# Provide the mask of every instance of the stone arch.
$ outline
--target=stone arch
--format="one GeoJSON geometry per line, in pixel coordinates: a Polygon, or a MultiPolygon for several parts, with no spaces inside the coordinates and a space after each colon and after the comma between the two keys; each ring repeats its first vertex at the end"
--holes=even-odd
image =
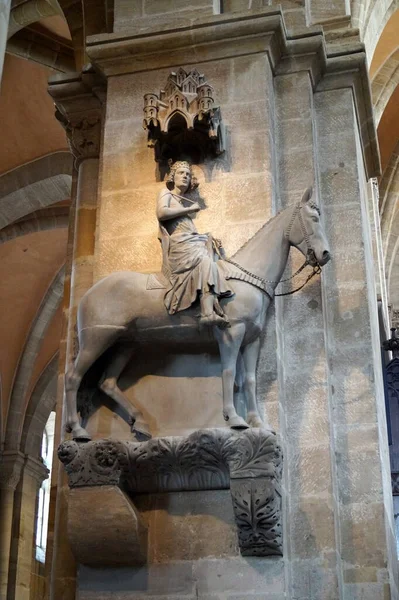
{"type": "Polygon", "coordinates": [[[372,81],[372,96],[374,108],[374,115],[377,127],[388,102],[397,85],[399,84],[399,48],[388,58],[376,74],[372,81]]]}
{"type": "Polygon", "coordinates": [[[4,243],[18,237],[36,232],[68,227],[69,219],[69,206],[56,206],[36,211],[0,230],[0,244],[4,243]]]}
{"type": "Polygon", "coordinates": [[[69,27],[70,32],[75,55],[76,70],[80,71],[85,63],[85,38],[84,19],[83,4],[82,0],[59,0],[59,5],[69,27]]]}
{"type": "Polygon", "coordinates": [[[387,167],[380,183],[380,200],[381,228],[385,268],[387,280],[388,302],[399,308],[399,256],[398,252],[399,248],[399,143],[398,143],[387,167]]]}
{"type": "Polygon", "coordinates": [[[18,449],[22,432],[25,409],[25,399],[37,354],[48,327],[63,299],[63,294],[65,271],[65,264],[59,271],[53,280],[46,293],[43,299],[31,328],[17,369],[11,394],[9,411],[8,413],[5,437],[5,450],[14,450],[18,449]]]}
{"type": "Polygon", "coordinates": [[[64,151],[49,154],[7,172],[0,176],[0,229],[35,211],[69,198],[71,194],[72,172],[72,154],[64,151]]]}
{"type": "Polygon", "coordinates": [[[367,56],[370,63],[371,61],[374,51],[384,27],[390,17],[399,7],[399,0],[352,0],[351,5],[351,11],[352,27],[359,28],[361,38],[365,45],[367,56]]]}
{"type": "Polygon", "coordinates": [[[59,352],[57,352],[46,366],[40,376],[31,395],[26,411],[21,438],[20,450],[25,454],[36,457],[40,455],[40,451],[43,433],[46,424],[50,413],[55,408],[58,376],[58,368],[59,352]]]}
{"type": "Polygon", "coordinates": [[[58,14],[63,14],[57,1],[58,0],[28,0],[13,7],[10,12],[8,32],[8,39],[12,37],[15,33],[31,24],[44,18],[58,14]]]}
{"type": "Polygon", "coordinates": [[[180,119],[185,122],[187,129],[193,128],[193,122],[192,115],[184,111],[179,108],[175,108],[171,114],[170,114],[165,122],[163,130],[168,133],[170,124],[175,120],[180,119]]]}
{"type": "Polygon", "coordinates": [[[18,32],[8,41],[6,50],[8,54],[36,62],[59,72],[71,72],[75,70],[75,59],[73,50],[70,44],[64,43],[57,39],[40,33],[26,29],[18,32]]]}

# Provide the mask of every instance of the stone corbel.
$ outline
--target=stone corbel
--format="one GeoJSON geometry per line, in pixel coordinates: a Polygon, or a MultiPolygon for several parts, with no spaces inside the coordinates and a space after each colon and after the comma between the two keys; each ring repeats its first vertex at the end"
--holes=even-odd
{"type": "Polygon", "coordinates": [[[57,76],[50,80],[48,91],[54,100],[56,109],[55,115],[57,119],[65,129],[70,150],[74,157],[76,168],[84,160],[90,158],[98,158],[100,153],[101,132],[106,93],[106,82],[89,66],[80,74],[73,76],[57,76]]]}
{"type": "Polygon", "coordinates": [[[44,480],[48,479],[49,475],[49,470],[46,466],[43,461],[30,456],[27,456],[25,460],[24,469],[24,473],[30,476],[36,483],[38,490],[44,480]]]}
{"type": "MultiPolygon", "coordinates": [[[[282,555],[281,510],[281,490],[282,452],[276,436],[273,432],[260,429],[249,429],[243,432],[236,432],[226,429],[199,430],[187,437],[171,437],[154,439],[144,443],[103,440],[82,444],[72,441],[66,441],[59,447],[58,454],[68,474],[71,489],[69,524],[72,547],[79,561],[87,563],[87,555],[92,562],[96,557],[88,551],[85,537],[86,550],[82,552],[83,540],[77,523],[83,524],[87,521],[86,509],[90,510],[90,536],[99,534],[94,522],[106,524],[110,535],[114,537],[115,519],[103,514],[103,503],[96,499],[105,494],[104,501],[108,502],[111,491],[118,506],[122,503],[129,504],[131,518],[125,530],[129,532],[129,540],[135,539],[136,549],[132,546],[129,560],[143,561],[144,551],[144,528],[140,516],[129,499],[136,494],[166,493],[177,491],[230,489],[237,528],[239,545],[243,555],[265,556],[282,555]],[[91,510],[87,500],[82,500],[83,494],[92,499],[91,510]],[[128,498],[117,486],[129,493],[128,498]]],[[[110,540],[103,534],[104,544],[108,546],[107,556],[100,552],[102,564],[113,564],[106,561],[114,558],[110,549],[110,540]]]]}
{"type": "Polygon", "coordinates": [[[4,451],[0,458],[0,489],[4,490],[15,491],[20,479],[23,465],[24,465],[24,454],[18,451],[4,451]]]}
{"type": "Polygon", "coordinates": [[[78,562],[90,566],[137,566],[145,563],[147,558],[147,528],[130,498],[118,487],[122,469],[119,458],[125,452],[122,444],[109,440],[78,445],[75,441],[64,441],[58,449],[58,456],[64,464],[69,477],[70,493],[68,503],[68,535],[72,550],[78,562]]]}

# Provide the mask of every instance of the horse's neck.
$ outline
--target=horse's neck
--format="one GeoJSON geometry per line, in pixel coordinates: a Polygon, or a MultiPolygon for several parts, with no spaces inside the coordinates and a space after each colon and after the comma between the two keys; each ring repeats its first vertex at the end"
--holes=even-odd
{"type": "Polygon", "coordinates": [[[285,234],[290,216],[290,211],[285,210],[263,226],[234,256],[234,260],[249,271],[258,276],[273,282],[278,282],[281,278],[287,263],[290,246],[285,234]]]}

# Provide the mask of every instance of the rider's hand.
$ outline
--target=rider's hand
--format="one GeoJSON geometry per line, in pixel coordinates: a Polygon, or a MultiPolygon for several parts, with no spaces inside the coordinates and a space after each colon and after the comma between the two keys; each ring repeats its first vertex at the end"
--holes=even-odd
{"type": "Polygon", "coordinates": [[[197,202],[194,202],[190,207],[190,211],[197,212],[201,210],[201,208],[197,202]]]}

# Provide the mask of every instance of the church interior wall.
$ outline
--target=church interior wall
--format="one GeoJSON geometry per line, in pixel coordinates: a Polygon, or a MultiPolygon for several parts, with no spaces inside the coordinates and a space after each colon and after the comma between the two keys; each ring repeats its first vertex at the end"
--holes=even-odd
{"type": "MultiPolygon", "coordinates": [[[[93,282],[116,270],[160,271],[162,253],[156,235],[155,199],[161,185],[152,150],[147,147],[142,125],[142,96],[149,91],[159,93],[171,69],[166,68],[109,77],[100,161],[85,161],[83,202],[77,207],[77,226],[66,226],[71,203],[71,156],[46,89],[48,76],[57,72],[39,63],[6,54],[0,100],[4,138],[0,157],[0,217],[3,324],[7,343],[0,352],[2,451],[12,448],[22,476],[13,489],[4,485],[10,468],[3,469],[1,506],[6,524],[1,534],[10,540],[0,574],[7,572],[10,598],[36,600],[65,591],[66,599],[74,599],[77,584],[79,600],[118,600],[128,598],[234,600],[297,598],[397,598],[397,589],[387,583],[395,570],[394,529],[377,333],[377,297],[387,297],[374,284],[386,276],[388,304],[395,309],[397,301],[397,194],[396,151],[398,131],[396,67],[398,10],[396,1],[357,0],[350,3],[309,0],[281,2],[288,34],[297,35],[323,26],[327,49],[347,48],[350,43],[366,44],[382,168],[379,180],[382,242],[377,221],[370,232],[368,202],[378,202],[367,185],[352,96],[348,90],[315,90],[306,70],[273,77],[267,57],[261,54],[195,63],[188,52],[178,66],[197,66],[214,86],[226,128],[226,152],[215,160],[194,166],[206,208],[196,219],[197,228],[220,237],[230,256],[273,214],[298,198],[313,178],[335,261],[299,295],[276,301],[262,344],[258,374],[258,402],[283,440],[286,464],[283,482],[284,559],[245,559],[239,553],[229,491],[177,492],[138,499],[136,505],[150,530],[148,567],[141,569],[95,569],[76,565],[66,541],[68,483],[60,468],[54,469],[47,567],[32,562],[37,489],[44,473],[37,465],[38,443],[47,415],[58,400],[56,444],[62,441],[62,394],[65,357],[72,357],[77,302],[93,282]],[[44,298],[66,260],[66,292],[52,309],[28,362],[26,350],[44,298]],[[50,570],[61,585],[50,593],[50,570]],[[29,365],[19,389],[18,368],[29,365]],[[67,308],[70,284],[73,291],[69,318],[67,308]],[[381,265],[379,243],[384,254],[385,272],[381,265]],[[8,406],[19,393],[19,405],[8,406]],[[60,372],[56,372],[60,344],[60,372]],[[20,537],[23,524],[28,536],[20,537]]],[[[221,397],[217,357],[172,357],[165,361],[161,356],[147,362],[149,374],[136,382],[141,370],[132,362],[121,381],[130,399],[147,411],[153,433],[161,435],[185,434],[201,425],[224,426],[221,414],[208,402],[198,410],[204,398],[221,397]],[[180,417],[170,426],[164,423],[173,406],[180,417]],[[190,376],[182,387],[181,378],[188,369],[190,376]]],[[[152,27],[191,26],[223,9],[224,13],[247,11],[249,3],[238,1],[186,3],[115,1],[112,17],[106,26],[79,2],[48,22],[53,44],[67,43],[79,66],[85,62],[83,14],[86,10],[86,35],[112,31],[120,36],[135,31],[145,35],[152,27]]],[[[91,417],[89,431],[97,440],[108,436],[131,439],[130,426],[104,406],[91,417]]],[[[277,2],[251,2],[252,10],[262,9],[277,2]]],[[[300,266],[300,257],[293,252],[290,269],[300,266]]]]}

